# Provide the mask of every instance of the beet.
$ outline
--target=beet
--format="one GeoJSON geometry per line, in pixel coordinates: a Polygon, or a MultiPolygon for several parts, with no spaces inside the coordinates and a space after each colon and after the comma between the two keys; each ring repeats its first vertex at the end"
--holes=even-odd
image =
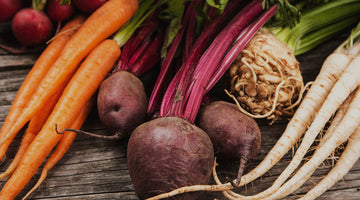
{"type": "Polygon", "coordinates": [[[97,101],[98,111],[100,119],[103,125],[112,132],[117,133],[121,139],[129,136],[130,133],[139,125],[144,122],[146,118],[147,98],[142,82],[132,73],[125,71],[119,71],[112,74],[111,76],[104,80],[100,86],[97,101]]]}
{"type": "MultiPolygon", "coordinates": [[[[214,157],[213,146],[207,134],[199,128],[185,120],[177,117],[161,117],[143,124],[134,130],[130,137],[127,151],[129,171],[136,193],[140,199],[148,198],[184,186],[199,184],[207,184],[209,180],[214,161],[214,157]]],[[[183,194],[175,197],[177,199],[184,199],[188,200],[195,199],[199,196],[199,192],[183,194]]]]}
{"type": "Polygon", "coordinates": [[[12,21],[12,31],[16,39],[24,46],[31,46],[40,44],[46,41],[51,36],[53,29],[53,25],[49,17],[44,13],[31,8],[24,8],[17,12],[14,17],[12,21]]]}
{"type": "Polygon", "coordinates": [[[204,130],[209,136],[214,146],[215,152],[220,158],[233,159],[240,159],[240,165],[238,175],[236,179],[231,182],[235,187],[240,183],[240,179],[245,167],[247,160],[255,157],[260,148],[261,136],[259,127],[254,119],[242,113],[235,104],[223,101],[215,101],[201,108],[198,117],[198,126],[204,130]]]}
{"type": "Polygon", "coordinates": [[[89,14],[93,12],[107,1],[109,0],[73,0],[74,3],[79,10],[85,13],[87,13],[89,14]]]}
{"type": "Polygon", "coordinates": [[[23,6],[22,0],[0,0],[0,22],[6,22],[11,20],[17,11],[19,11],[23,6]]]}

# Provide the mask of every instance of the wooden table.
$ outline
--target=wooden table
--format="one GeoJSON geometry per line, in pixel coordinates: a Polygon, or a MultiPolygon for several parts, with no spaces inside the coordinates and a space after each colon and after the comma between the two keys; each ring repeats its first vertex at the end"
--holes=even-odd
{"type": "MultiPolygon", "coordinates": [[[[31,199],[97,199],[120,199],[124,200],[137,199],[131,181],[128,171],[126,153],[127,141],[116,142],[104,141],[82,135],[78,135],[70,149],[60,162],[50,171],[46,180],[36,192],[32,194],[31,199]]],[[[19,87],[44,47],[39,47],[34,49],[29,49],[20,54],[10,54],[0,48],[0,122],[3,122],[19,87]]],[[[347,35],[343,35],[305,54],[298,57],[305,82],[314,80],[324,60],[344,39],[347,35]]],[[[318,199],[360,199],[360,162],[358,162],[351,171],[338,183],[318,199]]],[[[266,121],[258,120],[262,134],[262,146],[257,158],[250,163],[247,169],[253,168],[266,154],[280,136],[288,121],[284,119],[270,126],[266,121]]],[[[277,165],[255,182],[241,189],[241,194],[253,194],[261,191],[270,186],[279,173],[284,169],[291,158],[291,151],[277,165]]],[[[331,162],[327,161],[305,185],[286,199],[296,199],[296,195],[301,195],[329,171],[331,162]]],[[[99,122],[95,108],[88,118],[82,129],[101,134],[108,134],[99,122]]],[[[0,26],[0,43],[16,48],[20,48],[11,34],[10,25],[3,22],[0,26]]],[[[238,162],[219,162],[218,172],[223,178],[234,177],[237,171],[238,162]]],[[[20,143],[22,134],[19,134],[10,147],[5,162],[0,166],[0,170],[4,171],[14,156],[20,143]]],[[[200,199],[225,199],[220,192],[205,192],[200,199]]],[[[37,173],[23,191],[27,191],[37,180],[39,173],[37,173]]],[[[215,95],[222,92],[222,88],[212,91],[215,95]]],[[[5,183],[1,180],[0,187],[5,183]]],[[[24,192],[18,196],[24,196],[24,192]]]]}

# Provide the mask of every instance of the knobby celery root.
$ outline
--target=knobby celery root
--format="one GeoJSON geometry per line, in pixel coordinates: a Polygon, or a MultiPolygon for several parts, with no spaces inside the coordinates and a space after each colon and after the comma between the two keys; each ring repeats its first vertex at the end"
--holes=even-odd
{"type": "Polygon", "coordinates": [[[231,80],[231,92],[236,97],[235,101],[238,101],[239,108],[248,115],[255,118],[266,118],[274,121],[284,114],[289,115],[293,115],[293,107],[297,105],[299,101],[303,87],[303,79],[300,70],[299,63],[292,52],[285,43],[277,39],[275,35],[263,28],[256,34],[237,58],[230,68],[229,72],[231,80]]]}

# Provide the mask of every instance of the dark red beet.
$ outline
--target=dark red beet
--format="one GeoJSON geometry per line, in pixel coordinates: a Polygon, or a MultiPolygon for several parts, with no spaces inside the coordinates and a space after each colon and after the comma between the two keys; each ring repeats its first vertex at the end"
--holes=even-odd
{"type": "Polygon", "coordinates": [[[231,183],[236,187],[239,183],[246,163],[248,159],[254,158],[260,148],[261,136],[259,126],[254,119],[240,112],[236,105],[225,101],[216,101],[201,108],[198,117],[198,126],[204,130],[209,136],[215,148],[215,153],[219,155],[220,158],[235,159],[240,159],[240,165],[238,175],[236,179],[231,183]]]}
{"type": "Polygon", "coordinates": [[[139,125],[144,122],[146,118],[147,98],[142,82],[132,73],[125,71],[120,71],[114,73],[109,77],[103,81],[99,89],[97,103],[99,116],[102,123],[112,132],[120,134],[120,138],[126,137],[139,125]]]}
{"type": "Polygon", "coordinates": [[[78,9],[85,13],[91,13],[93,12],[107,1],[109,0],[72,0],[78,9]]]}
{"type": "Polygon", "coordinates": [[[0,22],[6,22],[11,20],[17,11],[18,11],[23,7],[22,0],[0,0],[0,22]]]}
{"type": "Polygon", "coordinates": [[[57,22],[62,22],[70,18],[74,12],[75,8],[74,4],[69,4],[61,5],[61,0],[48,0],[46,6],[46,12],[52,20],[56,21],[57,22]]]}
{"type": "MultiPolygon", "coordinates": [[[[143,124],[134,130],[129,139],[127,156],[128,160],[129,171],[136,193],[140,199],[145,199],[184,186],[199,184],[207,184],[211,175],[214,159],[213,146],[207,134],[199,128],[185,120],[177,117],[161,117],[143,124]]],[[[172,198],[177,199],[189,200],[196,199],[200,194],[196,192],[194,193],[186,193],[172,198]]]]}
{"type": "Polygon", "coordinates": [[[12,21],[12,31],[17,40],[24,46],[31,46],[40,44],[46,41],[51,35],[53,29],[53,25],[50,19],[47,15],[42,12],[29,8],[25,8],[16,13],[12,21]]]}

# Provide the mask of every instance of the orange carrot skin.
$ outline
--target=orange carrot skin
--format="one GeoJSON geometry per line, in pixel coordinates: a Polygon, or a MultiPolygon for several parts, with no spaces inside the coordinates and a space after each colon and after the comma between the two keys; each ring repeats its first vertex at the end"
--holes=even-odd
{"type": "Polygon", "coordinates": [[[86,18],[82,15],[76,17],[64,26],[38,58],[34,65],[26,77],[17,94],[13,102],[9,112],[1,129],[0,137],[1,136],[6,126],[8,128],[9,123],[6,123],[17,116],[11,115],[15,109],[23,108],[32,95],[35,90],[40,82],[57,58],[65,45],[74,33],[76,32],[77,28],[86,18]]]}
{"type": "MultiPolygon", "coordinates": [[[[128,21],[136,11],[138,7],[138,0],[110,0],[104,4],[88,17],[76,33],[71,38],[65,46],[58,59],[54,63],[49,71],[43,79],[27,105],[21,116],[19,116],[16,122],[6,134],[5,139],[6,137],[7,142],[11,142],[10,138],[13,138],[19,130],[23,127],[48,99],[64,81],[68,78],[70,74],[74,72],[82,60],[101,42],[117,31],[120,27],[128,21]]],[[[5,141],[0,139],[0,145],[5,141]]]]}
{"type": "Polygon", "coordinates": [[[43,161],[63,136],[62,134],[57,134],[54,127],[57,125],[58,130],[68,128],[86,103],[96,91],[102,81],[110,71],[120,55],[120,48],[114,40],[106,40],[94,49],[84,61],[66,87],[63,93],[50,116],[39,133],[29,147],[13,174],[3,187],[0,193],[0,200],[14,199],[36,172],[43,161]]]}
{"type": "MultiPolygon", "coordinates": [[[[68,150],[73,142],[77,134],[78,133],[72,132],[65,132],[63,136],[53,152],[46,162],[43,168],[40,176],[37,182],[31,190],[27,193],[23,199],[24,199],[31,195],[41,184],[45,179],[49,170],[54,167],[57,163],[63,156],[68,150]]],[[[69,128],[76,129],[80,129],[83,124],[85,121],[92,108],[95,103],[95,96],[93,96],[85,105],[80,112],[75,120],[69,128]]]]}
{"type": "MultiPolygon", "coordinates": [[[[23,83],[19,89],[6,118],[1,128],[0,133],[0,139],[11,128],[23,109],[27,104],[40,82],[60,54],[65,45],[71,37],[76,31],[79,26],[85,21],[85,16],[79,15],[74,18],[67,23],[54,38],[37,60],[28,74],[25,79],[23,83]]],[[[7,149],[7,147],[10,143],[0,148],[0,158],[3,157],[7,149]]]]}
{"type": "MultiPolygon", "coordinates": [[[[72,132],[65,132],[63,136],[53,152],[45,164],[43,168],[43,170],[49,170],[60,160],[70,147],[77,134],[78,133],[72,132]]],[[[95,102],[95,98],[91,98],[85,105],[77,116],[77,117],[69,128],[74,129],[80,129],[85,121],[91,110],[95,102]]]]}
{"type": "Polygon", "coordinates": [[[63,88],[50,98],[40,111],[36,113],[32,119],[31,119],[27,128],[24,135],[19,148],[14,158],[9,166],[4,173],[0,174],[0,179],[9,176],[16,168],[22,157],[25,153],[27,149],[30,145],[33,140],[41,129],[44,124],[51,113],[54,107],[63,91],[63,88]]]}

